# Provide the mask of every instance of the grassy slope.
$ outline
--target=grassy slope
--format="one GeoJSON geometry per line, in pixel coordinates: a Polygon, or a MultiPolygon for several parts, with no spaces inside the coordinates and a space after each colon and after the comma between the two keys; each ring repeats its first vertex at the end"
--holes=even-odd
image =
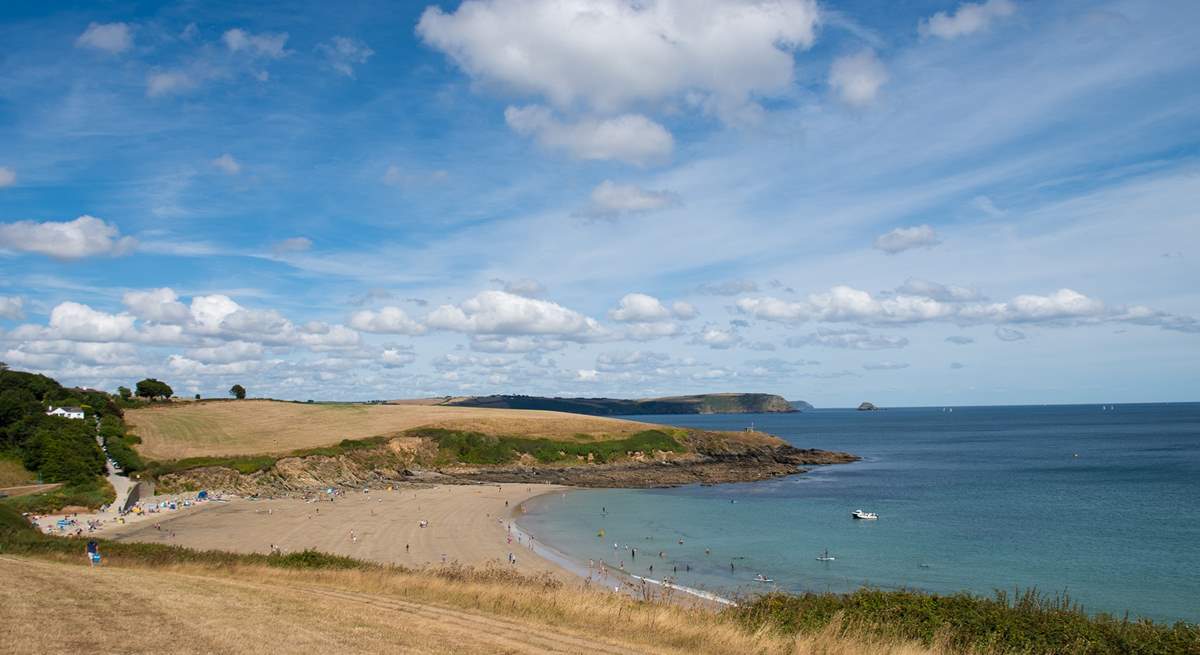
{"type": "Polygon", "coordinates": [[[0,457],[0,489],[10,487],[34,484],[36,481],[36,475],[30,471],[26,470],[19,460],[10,459],[6,457],[0,457]]]}
{"type": "Polygon", "coordinates": [[[568,439],[581,434],[596,438],[622,438],[650,427],[636,422],[552,412],[410,405],[305,404],[270,401],[241,401],[166,404],[126,411],[126,421],[142,442],[137,448],[144,458],[155,460],[174,460],[192,457],[279,454],[301,449],[333,445],[345,440],[392,434],[419,427],[436,427],[492,434],[515,434],[568,439]]]}

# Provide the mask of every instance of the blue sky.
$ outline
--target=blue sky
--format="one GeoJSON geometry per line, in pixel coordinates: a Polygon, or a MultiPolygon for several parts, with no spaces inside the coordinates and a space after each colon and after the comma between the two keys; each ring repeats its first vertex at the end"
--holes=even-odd
{"type": "Polygon", "coordinates": [[[222,394],[236,381],[257,397],[355,399],[494,393],[643,396],[709,391],[766,391],[824,406],[1197,400],[1200,365],[1200,209],[1200,47],[1194,37],[1200,6],[1190,2],[815,3],[804,0],[589,1],[479,0],[434,3],[4,3],[0,23],[0,361],[77,384],[109,389],[155,375],[184,393],[222,394]]]}

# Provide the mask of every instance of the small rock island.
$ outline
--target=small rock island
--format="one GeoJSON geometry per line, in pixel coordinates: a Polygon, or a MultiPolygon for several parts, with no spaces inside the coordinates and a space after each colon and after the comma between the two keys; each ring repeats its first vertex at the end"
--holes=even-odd
{"type": "Polygon", "coordinates": [[[876,411],[880,409],[871,402],[863,402],[858,406],[857,411],[876,411]]]}

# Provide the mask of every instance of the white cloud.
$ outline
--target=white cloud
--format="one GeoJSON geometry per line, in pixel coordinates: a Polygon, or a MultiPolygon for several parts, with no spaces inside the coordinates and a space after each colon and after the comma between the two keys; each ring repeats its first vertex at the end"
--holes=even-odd
{"type": "Polygon", "coordinates": [[[986,30],[995,19],[1006,17],[1016,12],[1016,5],[1010,0],[988,0],[982,3],[962,3],[951,15],[944,12],[938,12],[928,19],[920,21],[918,29],[923,36],[934,36],[945,39],[952,39],[986,30]]]}
{"type": "Polygon", "coordinates": [[[603,338],[608,334],[596,320],[552,302],[529,298],[501,291],[493,290],[482,292],[458,305],[443,305],[432,311],[426,318],[425,323],[432,328],[475,334],[520,335],[556,335],[566,339],[579,340],[591,340],[603,338]]]}
{"type": "Polygon", "coordinates": [[[671,362],[670,356],[664,353],[641,351],[603,352],[596,357],[596,369],[603,372],[611,372],[634,371],[649,372],[669,366],[671,362]]]}
{"type": "Polygon", "coordinates": [[[31,252],[66,260],[102,255],[117,256],[127,254],[135,247],[136,241],[131,237],[122,237],[116,225],[88,215],[83,215],[73,221],[65,222],[46,222],[24,221],[0,225],[0,248],[16,251],[31,252]]]}
{"type": "Polygon", "coordinates": [[[390,349],[385,349],[380,356],[379,360],[386,366],[391,367],[402,367],[415,361],[416,357],[414,353],[408,350],[392,348],[390,349]]]}
{"type": "Polygon", "coordinates": [[[874,247],[889,254],[896,254],[910,249],[935,246],[941,243],[937,236],[936,232],[930,225],[920,225],[918,226],[897,228],[876,238],[874,242],[874,247]]]}
{"type": "Polygon", "coordinates": [[[771,297],[743,298],[736,303],[740,311],[762,319],[781,322],[797,322],[812,320],[831,322],[896,323],[918,322],[950,317],[954,315],[954,308],[948,305],[926,297],[903,295],[882,299],[875,298],[868,292],[845,286],[836,286],[826,293],[812,294],[804,302],[792,302],[771,297]]]}
{"type": "Polygon", "coordinates": [[[0,318],[15,320],[22,320],[25,316],[23,309],[24,302],[21,297],[5,296],[0,296],[0,318]]]}
{"type": "Polygon", "coordinates": [[[1071,289],[1063,288],[1047,296],[1031,294],[1020,295],[1005,303],[980,304],[964,307],[958,314],[966,319],[996,322],[1028,322],[1094,318],[1103,317],[1106,313],[1104,304],[1071,289]]]}
{"type": "Polygon", "coordinates": [[[49,325],[57,335],[62,338],[79,341],[108,342],[133,339],[136,335],[135,316],[128,314],[120,314],[116,315],[98,311],[86,305],[68,301],[59,304],[51,311],[49,325]]]}
{"type": "Polygon", "coordinates": [[[366,332],[386,334],[395,334],[418,335],[425,332],[425,326],[407,316],[403,309],[393,306],[383,308],[378,311],[365,310],[354,313],[348,322],[351,327],[366,332]]]}
{"type": "Polygon", "coordinates": [[[170,94],[185,92],[193,88],[197,85],[196,79],[184,71],[159,71],[148,74],[146,93],[148,97],[158,97],[170,94]]]}
{"type": "Polygon", "coordinates": [[[510,128],[522,136],[531,137],[541,146],[549,150],[563,151],[578,159],[589,160],[613,160],[639,165],[644,165],[665,161],[674,149],[674,139],[663,126],[640,114],[628,114],[602,119],[586,118],[573,123],[565,123],[555,118],[547,108],[538,106],[521,107],[508,107],[505,112],[505,119],[510,128]]]}
{"type": "Polygon", "coordinates": [[[118,54],[127,50],[132,46],[132,33],[129,25],[121,22],[103,24],[92,22],[78,38],[75,43],[76,47],[97,49],[113,54],[118,54]]]}
{"type": "Polygon", "coordinates": [[[873,51],[865,50],[858,53],[837,58],[831,65],[829,83],[832,89],[844,103],[854,106],[865,106],[874,101],[880,88],[888,79],[886,70],[873,51]]]}
{"type": "Polygon", "coordinates": [[[906,337],[872,334],[864,330],[857,329],[841,330],[822,329],[804,336],[789,337],[786,341],[786,345],[790,347],[800,347],[810,345],[814,345],[826,347],[869,351],[902,348],[908,345],[909,341],[906,337]]]}
{"type": "Polygon", "coordinates": [[[272,252],[277,256],[292,253],[303,252],[312,248],[312,241],[305,237],[291,237],[278,242],[272,246],[272,252]]]}
{"type": "Polygon", "coordinates": [[[576,371],[576,381],[589,382],[597,381],[599,377],[599,372],[593,369],[581,369],[576,371]]]}
{"type": "Polygon", "coordinates": [[[565,342],[558,340],[539,337],[517,336],[479,335],[472,335],[470,341],[470,348],[475,351],[489,353],[526,353],[559,350],[566,346],[565,342]]]}
{"type": "Polygon", "coordinates": [[[538,281],[530,278],[523,278],[515,280],[503,280],[498,278],[491,280],[495,283],[499,284],[506,293],[535,298],[544,295],[546,291],[545,287],[538,281]]]}
{"type": "Polygon", "coordinates": [[[540,95],[560,109],[580,107],[610,114],[632,105],[661,102],[681,96],[731,122],[744,113],[754,97],[784,94],[794,81],[794,53],[813,44],[820,15],[813,0],[756,1],[707,0],[691,2],[614,0],[573,1],[543,0],[486,0],[465,2],[450,14],[433,5],[424,11],[416,31],[426,43],[446,53],[463,70],[479,83],[524,95],[540,95]]]}
{"type": "Polygon", "coordinates": [[[909,364],[889,361],[884,361],[880,362],[863,363],[862,368],[866,370],[896,370],[908,368],[909,364]]]}
{"type": "Polygon", "coordinates": [[[192,312],[187,306],[180,302],[175,292],[169,288],[161,288],[145,291],[133,291],[125,293],[123,297],[123,302],[137,318],[154,322],[179,325],[187,323],[192,316],[192,312]]]}
{"type": "Polygon", "coordinates": [[[241,169],[240,163],[229,153],[225,153],[212,160],[211,164],[216,168],[228,175],[237,175],[241,169]]]}
{"type": "Polygon", "coordinates": [[[680,330],[679,326],[672,322],[643,322],[641,323],[631,323],[625,332],[625,336],[630,339],[637,341],[646,341],[660,338],[673,336],[679,334],[680,330]]]}
{"type": "Polygon", "coordinates": [[[663,190],[647,190],[635,185],[618,184],[606,179],[591,191],[590,204],[581,213],[586,216],[603,217],[614,217],[627,214],[647,213],[679,205],[679,197],[672,192],[663,190]]]}
{"type": "Polygon", "coordinates": [[[667,320],[671,318],[673,314],[656,298],[642,293],[631,293],[625,295],[620,301],[619,306],[609,312],[609,317],[616,321],[631,322],[654,322],[667,320]]]}
{"type": "Polygon", "coordinates": [[[742,342],[742,337],[732,328],[722,328],[712,324],[704,326],[692,342],[698,345],[704,345],[714,349],[728,349],[737,345],[742,342]]]}
{"type": "Polygon", "coordinates": [[[328,64],[336,71],[351,78],[355,77],[354,66],[366,63],[369,58],[373,55],[374,51],[361,41],[348,37],[334,36],[329,43],[322,43],[317,46],[317,50],[324,55],[328,64]]]}
{"type": "Polygon", "coordinates": [[[959,335],[954,335],[949,337],[946,337],[945,342],[952,343],[958,345],[965,345],[969,344],[974,343],[974,339],[970,337],[959,335]]]}
{"type": "Polygon", "coordinates": [[[224,294],[213,294],[193,297],[190,308],[194,323],[202,332],[215,333],[219,330],[223,321],[228,317],[241,309],[240,305],[224,294]]]}
{"type": "Polygon", "coordinates": [[[0,166],[0,188],[11,186],[16,183],[16,174],[14,170],[10,168],[0,166]]]}
{"type": "Polygon", "coordinates": [[[245,53],[255,56],[261,56],[273,59],[278,59],[290,53],[284,49],[288,38],[288,33],[268,33],[254,34],[238,28],[232,28],[223,34],[222,39],[229,51],[236,53],[245,53]]]}

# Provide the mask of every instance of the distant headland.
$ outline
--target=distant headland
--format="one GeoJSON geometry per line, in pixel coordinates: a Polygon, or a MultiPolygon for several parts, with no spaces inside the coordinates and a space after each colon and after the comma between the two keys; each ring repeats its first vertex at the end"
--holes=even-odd
{"type": "Polygon", "coordinates": [[[601,416],[642,415],[762,413],[785,413],[799,411],[795,404],[778,395],[762,393],[714,393],[705,394],[639,399],[548,397],[518,395],[496,395],[446,398],[435,402],[440,405],[488,408],[545,410],[601,416]]]}

